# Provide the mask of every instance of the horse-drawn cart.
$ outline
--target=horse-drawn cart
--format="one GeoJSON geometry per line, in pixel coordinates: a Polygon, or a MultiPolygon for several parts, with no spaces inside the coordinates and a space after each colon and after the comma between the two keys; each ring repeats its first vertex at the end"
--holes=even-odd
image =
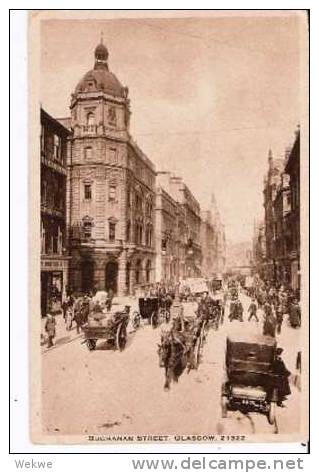
{"type": "Polygon", "coordinates": [[[151,326],[154,328],[158,327],[162,322],[168,322],[170,316],[169,307],[162,298],[158,297],[145,297],[143,298],[139,298],[139,309],[140,315],[143,320],[148,320],[151,326]]]}
{"type": "Polygon", "coordinates": [[[96,347],[97,340],[104,340],[108,343],[112,343],[117,350],[121,351],[125,348],[127,340],[127,326],[129,319],[129,314],[126,312],[117,312],[110,315],[110,317],[104,322],[106,318],[104,317],[96,318],[87,322],[82,328],[84,335],[84,341],[90,351],[94,350],[96,347]]]}

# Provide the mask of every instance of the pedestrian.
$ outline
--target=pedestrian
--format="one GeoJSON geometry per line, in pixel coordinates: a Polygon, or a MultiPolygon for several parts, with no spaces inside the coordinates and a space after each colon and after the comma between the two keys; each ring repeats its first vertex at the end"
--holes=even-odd
{"type": "Polygon", "coordinates": [[[54,316],[50,311],[47,316],[46,322],[45,325],[45,330],[47,334],[48,343],[47,347],[50,348],[54,345],[53,340],[55,338],[56,334],[56,321],[54,316]]]}
{"type": "Polygon", "coordinates": [[[241,322],[245,321],[243,319],[243,306],[240,300],[238,298],[237,303],[237,310],[238,320],[241,322]]]}
{"type": "Polygon", "coordinates": [[[270,336],[274,338],[275,338],[276,330],[276,320],[273,314],[271,306],[269,304],[270,310],[269,308],[265,314],[265,315],[263,327],[263,334],[266,336],[270,336]]]}
{"type": "Polygon", "coordinates": [[[66,314],[66,330],[69,331],[73,328],[72,327],[74,316],[74,312],[72,307],[70,305],[67,309],[66,314]]]}
{"type": "Polygon", "coordinates": [[[277,405],[280,407],[287,407],[283,403],[286,399],[287,396],[291,394],[290,386],[289,385],[289,381],[290,371],[287,369],[285,364],[281,357],[283,350],[282,348],[277,348],[275,358],[271,366],[271,370],[276,376],[277,382],[276,380],[276,385],[278,393],[278,398],[277,405]]]}
{"type": "Polygon", "coordinates": [[[281,303],[279,302],[277,306],[276,307],[276,318],[277,334],[280,334],[281,332],[282,325],[283,321],[283,308],[281,303]]]}
{"type": "Polygon", "coordinates": [[[298,299],[293,299],[292,303],[290,304],[289,311],[289,318],[290,324],[293,328],[300,327],[301,325],[301,311],[300,306],[297,300],[298,299]]]}
{"type": "Polygon", "coordinates": [[[259,322],[259,319],[257,315],[257,305],[255,299],[253,298],[249,307],[248,310],[249,315],[248,320],[249,321],[253,318],[255,318],[256,321],[259,322]]]}
{"type": "Polygon", "coordinates": [[[106,308],[107,312],[109,312],[111,311],[112,303],[114,295],[114,293],[112,289],[110,288],[108,292],[108,296],[106,302],[106,308]]]}
{"type": "Polygon", "coordinates": [[[66,323],[66,314],[68,306],[68,297],[67,297],[63,299],[62,306],[63,318],[66,323]]]}

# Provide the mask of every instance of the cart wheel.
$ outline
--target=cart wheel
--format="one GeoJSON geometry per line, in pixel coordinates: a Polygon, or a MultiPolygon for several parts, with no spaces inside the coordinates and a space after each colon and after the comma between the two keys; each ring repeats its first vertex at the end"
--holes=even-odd
{"type": "Polygon", "coordinates": [[[126,327],[123,323],[118,326],[116,336],[116,349],[120,351],[123,351],[126,345],[127,338],[126,337],[126,327]]]}
{"type": "Polygon", "coordinates": [[[196,343],[194,349],[194,362],[193,367],[194,369],[198,369],[200,358],[200,347],[201,343],[200,340],[200,336],[199,336],[196,341],[196,343]]]}
{"type": "Polygon", "coordinates": [[[276,402],[273,401],[271,402],[270,403],[268,415],[268,420],[271,425],[275,424],[276,418],[276,402]]]}
{"type": "Polygon", "coordinates": [[[150,320],[151,324],[151,326],[155,329],[158,325],[159,323],[158,318],[158,314],[155,310],[154,312],[152,312],[150,320]]]}
{"type": "Polygon", "coordinates": [[[96,340],[91,339],[87,339],[86,343],[89,350],[91,351],[95,350],[96,346],[96,340]]]}
{"type": "Polygon", "coordinates": [[[227,418],[228,408],[227,410],[228,400],[227,396],[223,395],[222,394],[221,401],[221,414],[222,418],[227,418]]]}

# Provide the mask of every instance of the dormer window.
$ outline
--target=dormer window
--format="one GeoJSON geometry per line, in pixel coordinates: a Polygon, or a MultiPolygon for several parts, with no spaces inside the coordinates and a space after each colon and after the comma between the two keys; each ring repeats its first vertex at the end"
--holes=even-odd
{"type": "Polygon", "coordinates": [[[108,123],[113,126],[117,125],[116,124],[117,119],[116,118],[116,108],[113,106],[109,106],[108,109],[108,123]]]}
{"type": "Polygon", "coordinates": [[[87,115],[87,125],[89,126],[93,126],[95,123],[94,113],[93,112],[89,112],[87,115]]]}

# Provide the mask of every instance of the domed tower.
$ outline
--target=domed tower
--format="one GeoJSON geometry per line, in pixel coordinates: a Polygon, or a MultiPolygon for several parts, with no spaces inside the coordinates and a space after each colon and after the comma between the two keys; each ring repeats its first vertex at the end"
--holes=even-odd
{"type": "Polygon", "coordinates": [[[74,131],[74,136],[107,136],[125,139],[129,126],[129,119],[130,113],[129,109],[128,88],[123,86],[114,74],[109,70],[108,63],[108,58],[109,54],[105,45],[101,42],[95,49],[94,54],[94,67],[86,73],[77,85],[71,99],[71,125],[74,131]]]}

